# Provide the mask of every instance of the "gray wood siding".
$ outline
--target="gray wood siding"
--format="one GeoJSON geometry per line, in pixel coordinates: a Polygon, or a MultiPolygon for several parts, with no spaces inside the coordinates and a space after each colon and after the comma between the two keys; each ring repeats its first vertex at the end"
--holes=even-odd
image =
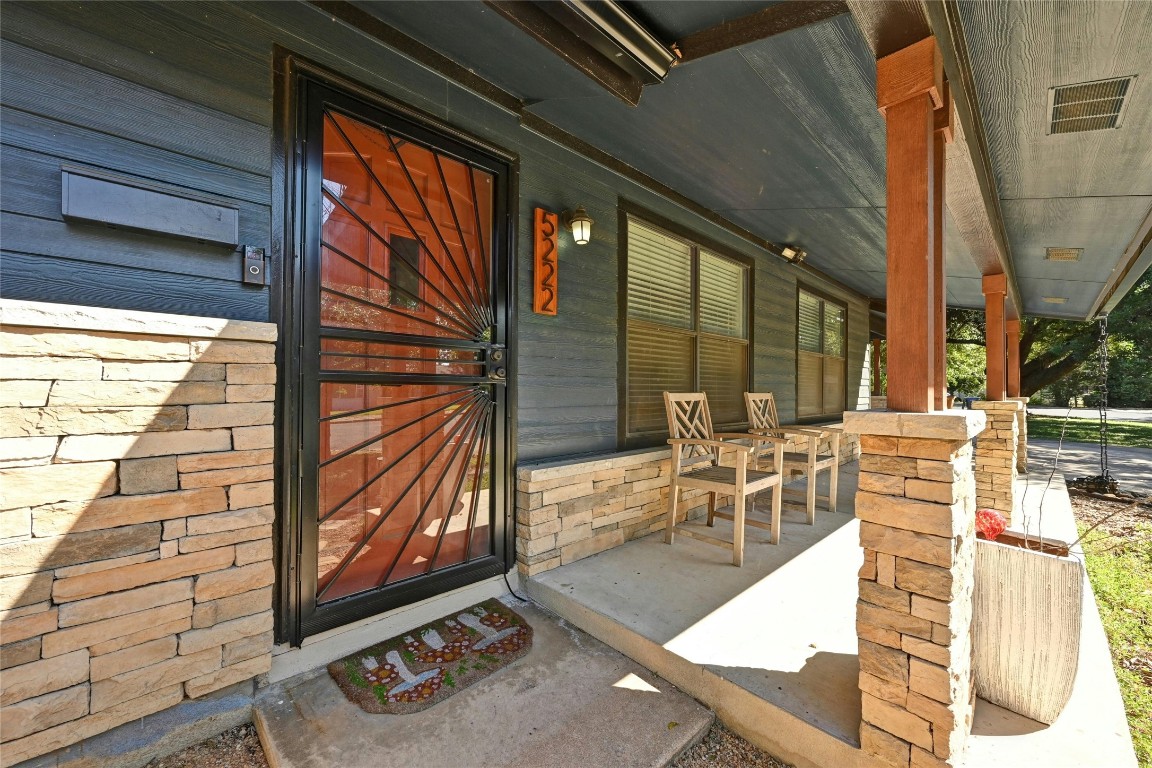
{"type": "MultiPolygon", "coordinates": [[[[521,460],[614,450],[617,446],[618,274],[617,202],[627,200],[755,260],[754,386],[777,393],[783,419],[795,412],[795,290],[799,271],[670,201],[520,126],[516,117],[303,3],[5,3],[0,8],[0,35],[5,39],[0,77],[0,142],[4,169],[2,203],[3,293],[5,297],[268,321],[269,291],[240,284],[240,256],[225,248],[65,221],[60,216],[60,163],[80,163],[224,198],[239,208],[241,243],[269,248],[273,240],[271,171],[273,161],[272,52],[277,44],[514,153],[519,157],[517,243],[518,449],[521,460]],[[596,221],[591,243],[577,248],[567,233],[561,234],[559,316],[547,317],[531,313],[532,211],[537,205],[559,212],[583,204],[596,221]]],[[[867,305],[855,299],[849,302],[849,382],[867,344],[867,305]]],[[[804,283],[838,296],[824,281],[804,275],[804,283]]]]}

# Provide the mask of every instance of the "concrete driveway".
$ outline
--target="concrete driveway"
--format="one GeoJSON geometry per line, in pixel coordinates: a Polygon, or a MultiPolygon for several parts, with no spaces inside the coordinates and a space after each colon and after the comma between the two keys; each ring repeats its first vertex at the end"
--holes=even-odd
{"type": "MultiPolygon", "coordinates": [[[[1081,408],[1036,407],[1028,406],[1029,414],[1040,416],[1063,418],[1067,415],[1073,418],[1095,420],[1099,418],[1099,413],[1097,409],[1081,408]]],[[[1134,409],[1108,408],[1108,420],[1152,423],[1152,409],[1134,409]]]]}
{"type": "MultiPolygon", "coordinates": [[[[1108,471],[1118,481],[1121,490],[1144,493],[1152,495],[1152,449],[1110,446],[1108,453],[1108,471]]],[[[1101,470],[1099,446],[1093,443],[1078,443],[1065,441],[1059,454],[1058,470],[1068,481],[1078,477],[1099,475],[1101,470]]],[[[1050,472],[1057,457],[1058,442],[1053,440],[1030,439],[1028,444],[1029,462],[1029,475],[1050,472]]]]}

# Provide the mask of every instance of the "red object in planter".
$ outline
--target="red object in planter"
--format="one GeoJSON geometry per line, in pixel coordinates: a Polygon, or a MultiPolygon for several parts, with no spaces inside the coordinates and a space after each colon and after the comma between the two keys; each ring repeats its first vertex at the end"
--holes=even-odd
{"type": "Polygon", "coordinates": [[[1002,514],[995,510],[989,509],[981,509],[976,511],[976,519],[975,524],[977,532],[980,538],[994,541],[1007,527],[1007,521],[1002,514]]]}

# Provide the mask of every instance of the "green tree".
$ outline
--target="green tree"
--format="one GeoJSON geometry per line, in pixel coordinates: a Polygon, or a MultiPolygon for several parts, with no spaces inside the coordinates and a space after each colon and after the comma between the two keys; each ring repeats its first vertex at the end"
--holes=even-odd
{"type": "MultiPolygon", "coordinates": [[[[1023,361],[1021,372],[1021,394],[1025,396],[1046,395],[1055,402],[1063,403],[1074,397],[1095,392],[1100,329],[1097,322],[1081,322],[1048,318],[1025,318],[1021,325],[1020,353],[1023,361]]],[[[1110,365],[1109,374],[1109,401],[1114,406],[1135,406],[1152,403],[1152,322],[1152,272],[1143,277],[1134,290],[1120,302],[1108,319],[1110,365]]],[[[964,393],[969,386],[977,393],[984,389],[984,345],[985,333],[983,312],[979,310],[948,309],[948,382],[964,393]]]]}

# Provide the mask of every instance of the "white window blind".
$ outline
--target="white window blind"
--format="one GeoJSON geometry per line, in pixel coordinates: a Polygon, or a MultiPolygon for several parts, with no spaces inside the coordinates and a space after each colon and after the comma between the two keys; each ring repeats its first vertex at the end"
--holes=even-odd
{"type": "Polygon", "coordinates": [[[801,291],[799,295],[798,336],[799,350],[809,352],[821,353],[821,309],[822,301],[814,295],[801,291]]]}
{"type": "Polygon", "coordinates": [[[745,279],[745,267],[706,251],[700,251],[700,326],[701,331],[742,339],[747,338],[747,317],[745,279]]]}
{"type": "Polygon", "coordinates": [[[692,327],[692,251],[687,244],[630,220],[628,232],[628,317],[674,327],[688,329],[692,327]]]}
{"type": "Polygon", "coordinates": [[[845,308],[801,289],[798,303],[797,414],[800,419],[836,414],[844,410],[846,363],[846,313],[845,308]]]}
{"type": "Polygon", "coordinates": [[[748,271],[744,266],[629,218],[627,236],[626,432],[629,438],[664,435],[667,429],[662,392],[706,391],[714,424],[739,424],[745,420],[743,395],[748,383],[748,271]]]}

